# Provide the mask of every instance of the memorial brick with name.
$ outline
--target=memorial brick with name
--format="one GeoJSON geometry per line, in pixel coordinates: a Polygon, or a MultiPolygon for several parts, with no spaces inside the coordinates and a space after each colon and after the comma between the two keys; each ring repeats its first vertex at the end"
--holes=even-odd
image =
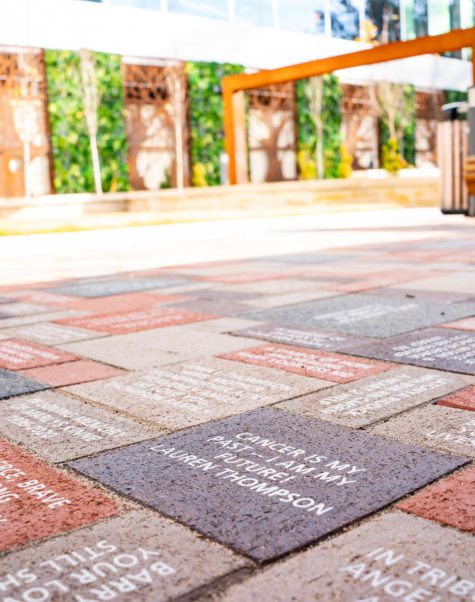
{"type": "Polygon", "coordinates": [[[99,452],[156,436],[161,432],[159,428],[151,428],[135,421],[103,409],[92,406],[63,392],[47,392],[38,394],[9,399],[0,404],[0,431],[13,441],[24,445],[39,456],[49,461],[59,462],[99,452]]]}
{"type": "Polygon", "coordinates": [[[289,328],[282,326],[271,324],[261,324],[238,330],[231,331],[230,334],[236,336],[260,339],[270,342],[305,348],[328,351],[338,351],[343,352],[349,347],[353,347],[358,344],[363,344],[366,340],[339,334],[324,333],[316,330],[309,330],[297,328],[289,328]]]}
{"type": "Polygon", "coordinates": [[[4,399],[15,396],[31,393],[51,388],[46,384],[35,380],[17,372],[13,372],[4,369],[0,369],[0,399],[4,399]]]}
{"type": "Polygon", "coordinates": [[[309,377],[314,377],[339,383],[345,383],[388,370],[391,364],[324,352],[303,349],[283,345],[270,344],[220,355],[219,357],[230,360],[253,364],[279,369],[309,377]]]}
{"type": "Polygon", "coordinates": [[[190,323],[198,321],[211,319],[218,316],[195,312],[187,310],[182,310],[160,306],[154,306],[128,312],[122,312],[114,314],[108,314],[60,320],[59,323],[116,335],[131,333],[163,327],[190,323]]]}
{"type": "Polygon", "coordinates": [[[461,409],[475,412],[475,386],[470,386],[438,400],[437,404],[443,406],[452,407],[457,409],[461,409]]]}
{"type": "Polygon", "coordinates": [[[308,395],[278,404],[282,409],[352,427],[363,427],[431,400],[462,387],[469,383],[469,377],[414,367],[396,367],[382,374],[362,379],[356,382],[321,392],[308,395]]]}
{"type": "Polygon", "coordinates": [[[399,441],[432,448],[442,451],[469,456],[475,459],[475,417],[471,412],[438,405],[432,405],[419,408],[400,416],[392,418],[387,422],[376,425],[370,429],[372,433],[397,439],[399,441]]]}
{"type": "Polygon", "coordinates": [[[329,383],[315,379],[283,373],[269,369],[262,369],[252,366],[234,364],[225,360],[215,358],[201,361],[186,362],[103,381],[70,387],[68,390],[82,397],[147,420],[151,420],[168,429],[176,429],[198,424],[211,420],[254,409],[327,387],[329,383]]]}
{"type": "Polygon", "coordinates": [[[2,557],[0,572],[0,600],[7,602],[58,600],[62,602],[98,602],[102,600],[119,600],[123,602],[165,602],[212,583],[221,577],[247,566],[249,562],[216,543],[204,540],[188,529],[149,510],[133,510],[125,514],[41,544],[34,550],[30,549],[2,557]]]}
{"type": "Polygon", "coordinates": [[[367,294],[353,294],[302,303],[281,308],[252,312],[245,317],[286,326],[295,326],[303,328],[313,328],[326,331],[362,336],[383,338],[417,330],[454,319],[469,316],[475,313],[475,303],[451,303],[413,299],[391,298],[367,294]]]}
{"type": "Polygon", "coordinates": [[[4,368],[15,371],[73,361],[78,358],[76,356],[61,350],[18,339],[5,339],[0,342],[0,368],[4,368]]]}
{"type": "Polygon", "coordinates": [[[99,332],[46,322],[22,326],[4,331],[14,338],[20,338],[24,340],[33,341],[42,344],[52,346],[106,336],[106,334],[99,332]]]}
{"type": "Polygon", "coordinates": [[[390,338],[383,342],[361,345],[352,350],[352,354],[361,356],[414,365],[475,375],[475,333],[464,332],[439,328],[432,328],[409,334],[390,338]]]}
{"type": "Polygon", "coordinates": [[[20,327],[27,325],[46,322],[46,321],[50,322],[56,320],[64,319],[82,316],[86,315],[87,312],[81,310],[71,309],[50,308],[50,310],[56,309],[47,313],[35,314],[25,316],[13,317],[0,319],[0,330],[20,327]]]}
{"type": "Polygon", "coordinates": [[[51,308],[44,305],[29,303],[28,302],[14,301],[11,300],[7,303],[0,304],[0,312],[3,318],[12,318],[39,314],[49,312],[51,308]]]}
{"type": "Polygon", "coordinates": [[[42,461],[3,440],[0,440],[0,551],[48,536],[56,535],[110,516],[118,515],[118,506],[116,502],[95,489],[91,489],[69,475],[54,468],[42,461]]]}
{"type": "Polygon", "coordinates": [[[99,277],[67,283],[55,288],[50,289],[50,293],[58,293],[62,295],[89,298],[103,297],[107,296],[165,288],[187,283],[189,279],[178,277],[118,277],[114,278],[108,277],[99,277]]]}
{"type": "Polygon", "coordinates": [[[473,538],[454,529],[447,529],[423,519],[398,512],[392,512],[376,518],[352,530],[276,565],[231,587],[226,591],[212,597],[213,602],[259,602],[265,600],[276,602],[308,602],[312,600],[326,602],[391,602],[396,599],[405,602],[468,602],[474,600],[475,590],[472,561],[475,554],[475,546],[473,538]]]}
{"type": "Polygon", "coordinates": [[[475,534],[475,466],[472,465],[449,477],[427,487],[398,504],[398,508],[430,520],[433,520],[445,525],[449,525],[475,534]]]}
{"type": "Polygon", "coordinates": [[[379,509],[466,463],[466,459],[430,451],[274,409],[261,409],[124,448],[71,462],[70,466],[110,487],[184,523],[210,537],[260,561],[268,560],[307,544],[379,509]]]}

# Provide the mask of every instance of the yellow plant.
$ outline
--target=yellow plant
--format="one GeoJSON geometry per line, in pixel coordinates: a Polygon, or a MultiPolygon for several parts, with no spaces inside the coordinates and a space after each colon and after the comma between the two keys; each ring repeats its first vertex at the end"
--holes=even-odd
{"type": "Polygon", "coordinates": [[[345,145],[343,143],[340,147],[340,162],[338,166],[338,178],[347,178],[351,177],[352,171],[352,167],[353,157],[348,151],[345,145]]]}
{"type": "Polygon", "coordinates": [[[301,180],[309,180],[316,179],[317,176],[316,161],[310,158],[310,154],[308,150],[299,150],[297,157],[298,166],[301,180]]]}
{"type": "Polygon", "coordinates": [[[205,187],[209,185],[206,178],[206,166],[202,163],[197,163],[193,165],[192,183],[194,187],[205,187]]]}
{"type": "Polygon", "coordinates": [[[387,144],[383,145],[382,150],[382,166],[389,174],[393,175],[397,175],[401,169],[407,165],[406,161],[400,156],[399,151],[399,147],[397,139],[392,137],[388,140],[387,144]]]}

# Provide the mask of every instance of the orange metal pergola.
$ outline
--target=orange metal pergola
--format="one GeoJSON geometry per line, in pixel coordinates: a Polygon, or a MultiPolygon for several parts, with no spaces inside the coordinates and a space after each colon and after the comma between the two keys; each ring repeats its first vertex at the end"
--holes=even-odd
{"type": "Polygon", "coordinates": [[[260,71],[252,74],[241,74],[225,77],[222,81],[222,90],[224,106],[224,122],[226,151],[229,158],[229,184],[239,184],[247,182],[247,150],[244,91],[329,73],[337,70],[379,63],[427,54],[438,54],[468,47],[472,49],[472,65],[475,83],[475,26],[474,28],[455,30],[442,35],[424,37],[409,41],[392,43],[357,52],[326,58],[271,70],[260,71]]]}

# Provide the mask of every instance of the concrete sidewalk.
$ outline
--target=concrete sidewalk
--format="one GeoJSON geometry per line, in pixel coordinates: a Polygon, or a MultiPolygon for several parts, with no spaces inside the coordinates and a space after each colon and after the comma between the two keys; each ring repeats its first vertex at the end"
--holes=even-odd
{"type": "Polygon", "coordinates": [[[155,602],[164,600],[251,601],[450,601],[475,599],[473,568],[475,519],[475,242],[473,221],[417,210],[285,219],[171,227],[63,235],[0,240],[5,285],[0,291],[0,601],[155,602]]]}

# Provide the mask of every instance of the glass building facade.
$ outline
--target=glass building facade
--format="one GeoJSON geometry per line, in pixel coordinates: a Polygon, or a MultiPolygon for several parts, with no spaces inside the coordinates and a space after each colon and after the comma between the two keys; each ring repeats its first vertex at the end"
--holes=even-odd
{"type": "MultiPolygon", "coordinates": [[[[325,35],[348,40],[366,39],[367,23],[372,24],[375,39],[383,43],[442,33],[462,27],[470,27],[474,25],[475,0],[102,0],[105,4],[120,5],[236,22],[299,32],[316,35],[325,35]]],[[[87,0],[97,2],[101,0],[87,0]]]]}

